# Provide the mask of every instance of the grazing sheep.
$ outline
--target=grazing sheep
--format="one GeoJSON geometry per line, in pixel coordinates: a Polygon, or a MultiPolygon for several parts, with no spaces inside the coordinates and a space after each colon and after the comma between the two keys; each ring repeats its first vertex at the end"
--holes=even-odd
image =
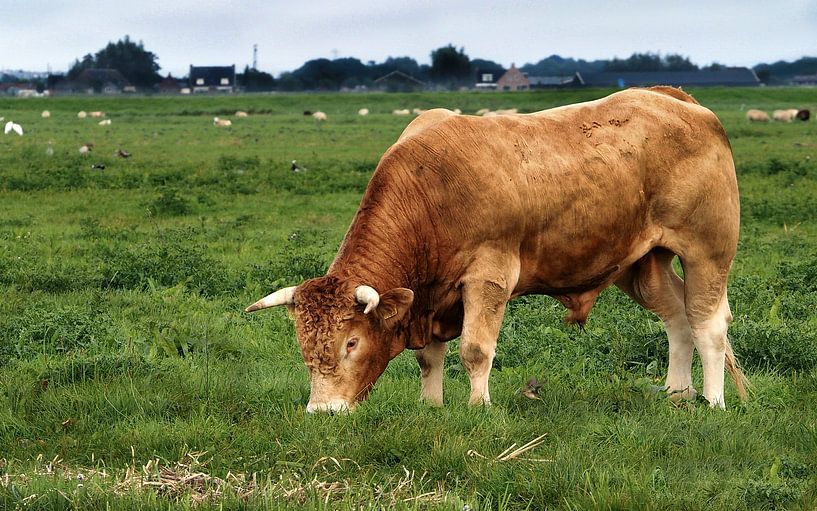
{"type": "Polygon", "coordinates": [[[221,127],[228,127],[232,125],[231,121],[227,119],[221,119],[218,117],[214,117],[213,122],[214,126],[221,127]]]}
{"type": "Polygon", "coordinates": [[[798,111],[797,116],[796,116],[798,120],[804,121],[808,121],[810,118],[810,111],[807,109],[803,109],[798,111]]]}
{"type": "Polygon", "coordinates": [[[4,134],[8,134],[13,131],[20,136],[24,135],[23,134],[22,126],[12,121],[8,121],[5,126],[4,130],[4,134]]]}
{"type": "Polygon", "coordinates": [[[481,116],[483,116],[489,112],[490,112],[490,109],[486,108],[481,108],[483,109],[479,109],[476,113],[476,115],[481,116]]]}
{"type": "Polygon", "coordinates": [[[765,112],[760,110],[754,109],[749,109],[746,114],[746,118],[751,122],[769,122],[771,117],[765,112]]]}
{"type": "Polygon", "coordinates": [[[87,143],[79,148],[79,153],[83,155],[86,155],[92,151],[93,145],[92,143],[87,143]]]}
{"type": "Polygon", "coordinates": [[[102,126],[110,125],[111,124],[111,120],[109,119],[105,119],[101,121],[98,124],[102,126]]]}
{"type": "Polygon", "coordinates": [[[248,113],[244,111],[237,111],[235,114],[236,117],[240,118],[244,118],[248,117],[248,113]]]}
{"type": "Polygon", "coordinates": [[[398,110],[393,110],[393,115],[409,115],[410,113],[411,112],[407,109],[400,109],[398,110]]]}
{"type": "Polygon", "coordinates": [[[358,115],[363,116],[365,116],[369,114],[369,109],[367,108],[362,108],[358,110],[358,115]]]}
{"type": "Polygon", "coordinates": [[[797,109],[787,109],[785,110],[775,110],[772,116],[775,121],[786,122],[791,122],[796,118],[798,111],[797,109]]]}
{"type": "Polygon", "coordinates": [[[457,115],[463,114],[462,113],[461,109],[457,108],[456,108],[452,111],[457,115]]]}
{"type": "Polygon", "coordinates": [[[489,111],[481,115],[484,117],[490,117],[499,116],[500,114],[496,111],[489,111]]]}
{"type": "Polygon", "coordinates": [[[87,113],[84,111],[79,111],[77,115],[78,118],[83,119],[87,117],[87,113]]]}
{"type": "Polygon", "coordinates": [[[327,116],[324,112],[320,111],[317,111],[312,114],[312,117],[317,121],[325,121],[327,120],[327,116]]]}
{"type": "Polygon", "coordinates": [[[95,118],[105,117],[105,113],[100,111],[93,111],[88,114],[92,117],[95,118]]]}
{"type": "Polygon", "coordinates": [[[415,115],[419,115],[426,111],[423,109],[418,108],[414,108],[411,112],[415,115]]]}
{"type": "Polygon", "coordinates": [[[51,111],[45,110],[41,113],[41,117],[44,118],[50,118],[51,115],[50,112],[51,111]]]}
{"type": "Polygon", "coordinates": [[[519,113],[517,108],[512,108],[510,109],[498,109],[496,110],[496,114],[501,115],[510,115],[519,113]]]}

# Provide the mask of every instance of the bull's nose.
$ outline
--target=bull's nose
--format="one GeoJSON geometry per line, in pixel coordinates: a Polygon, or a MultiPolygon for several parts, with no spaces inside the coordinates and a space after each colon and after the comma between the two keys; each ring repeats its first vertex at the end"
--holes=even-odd
{"type": "Polygon", "coordinates": [[[342,400],[334,400],[317,404],[310,401],[306,408],[307,413],[326,412],[330,413],[349,412],[351,409],[350,405],[342,400]]]}

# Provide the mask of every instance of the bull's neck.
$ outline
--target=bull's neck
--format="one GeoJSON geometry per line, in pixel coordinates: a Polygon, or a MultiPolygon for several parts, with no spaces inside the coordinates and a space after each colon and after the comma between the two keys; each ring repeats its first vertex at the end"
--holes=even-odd
{"type": "Polygon", "coordinates": [[[358,285],[369,285],[381,293],[396,287],[416,288],[419,283],[420,273],[418,266],[424,258],[420,253],[424,250],[412,224],[412,218],[384,208],[374,210],[361,206],[328,272],[358,285]]]}

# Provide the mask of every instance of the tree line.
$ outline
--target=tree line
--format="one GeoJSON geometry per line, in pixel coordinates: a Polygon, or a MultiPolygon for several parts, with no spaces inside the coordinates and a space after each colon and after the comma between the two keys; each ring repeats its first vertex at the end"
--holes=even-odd
{"type": "MultiPolygon", "coordinates": [[[[349,57],[332,59],[322,58],[310,60],[295,70],[281,73],[277,78],[268,73],[246,66],[242,72],[237,74],[237,84],[249,91],[280,90],[284,91],[353,89],[372,86],[375,80],[393,71],[399,71],[416,79],[443,88],[454,88],[473,85],[477,71],[501,73],[507,70],[500,64],[490,60],[469,57],[463,49],[450,44],[433,50],[430,54],[430,64],[421,64],[411,57],[390,57],[379,63],[372,61],[365,63],[356,58],[349,57]]],[[[531,76],[569,75],[575,72],[592,73],[607,71],[680,71],[717,70],[727,66],[716,63],[701,68],[683,55],[652,53],[633,53],[629,58],[600,59],[588,61],[552,55],[537,62],[523,65],[519,69],[531,76]]],[[[126,35],[121,41],[112,42],[94,54],[88,54],[74,62],[68,73],[68,79],[76,79],[86,69],[110,68],[118,70],[132,85],[145,89],[156,86],[162,79],[157,55],[145,49],[142,42],[134,42],[126,35]]],[[[761,63],[754,67],[762,81],[772,82],[789,78],[797,74],[817,74],[817,57],[805,57],[792,63],[781,61],[770,64],[761,63]]]]}

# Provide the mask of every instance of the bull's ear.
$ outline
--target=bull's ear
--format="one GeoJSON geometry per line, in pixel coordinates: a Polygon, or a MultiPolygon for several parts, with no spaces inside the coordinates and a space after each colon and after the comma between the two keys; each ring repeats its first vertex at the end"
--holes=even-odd
{"type": "Polygon", "coordinates": [[[412,290],[405,288],[394,288],[380,295],[380,301],[376,309],[378,316],[389,324],[393,324],[403,319],[409,310],[413,302],[414,294],[412,290]]]}

